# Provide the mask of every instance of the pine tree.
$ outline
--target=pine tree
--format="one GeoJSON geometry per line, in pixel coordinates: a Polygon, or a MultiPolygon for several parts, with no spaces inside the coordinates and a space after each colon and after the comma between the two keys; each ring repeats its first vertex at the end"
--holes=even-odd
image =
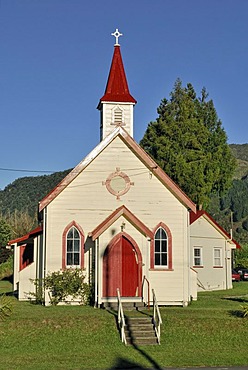
{"type": "Polygon", "coordinates": [[[184,191],[198,206],[207,205],[209,201],[209,197],[212,192],[222,193],[230,186],[232,177],[235,167],[235,160],[231,153],[227,141],[227,136],[218,117],[212,100],[207,100],[208,96],[205,89],[202,89],[201,97],[197,99],[194,87],[190,84],[183,88],[182,83],[179,79],[175,82],[174,89],[170,95],[170,100],[163,99],[157,110],[158,114],[156,121],[150,123],[140,144],[157,162],[162,168],[184,191]]]}

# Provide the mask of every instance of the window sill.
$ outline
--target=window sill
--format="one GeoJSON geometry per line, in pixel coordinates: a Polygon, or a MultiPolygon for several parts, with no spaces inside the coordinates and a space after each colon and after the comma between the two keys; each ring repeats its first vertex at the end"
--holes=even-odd
{"type": "Polygon", "coordinates": [[[170,268],[150,268],[149,271],[174,271],[174,269],[170,268]]]}
{"type": "Polygon", "coordinates": [[[194,269],[199,268],[204,268],[204,266],[202,265],[194,265],[193,267],[194,269]]]}
{"type": "Polygon", "coordinates": [[[216,269],[220,268],[219,269],[221,268],[222,270],[223,266],[213,266],[213,268],[218,268],[216,269]]]}

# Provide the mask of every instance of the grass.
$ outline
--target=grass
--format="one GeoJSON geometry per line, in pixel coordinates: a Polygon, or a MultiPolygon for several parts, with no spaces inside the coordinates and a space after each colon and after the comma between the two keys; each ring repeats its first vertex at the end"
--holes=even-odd
{"type": "MultiPolygon", "coordinates": [[[[0,325],[1,344],[0,349],[1,369],[38,369],[105,369],[126,368],[137,365],[140,369],[148,367],[157,369],[165,367],[248,365],[247,341],[248,335],[248,318],[243,318],[239,315],[243,299],[248,301],[248,282],[236,283],[233,290],[204,293],[199,294],[199,299],[186,308],[176,307],[169,307],[161,308],[163,322],[161,342],[161,346],[125,347],[120,341],[115,322],[115,317],[106,311],[89,307],[62,306],[52,307],[44,307],[24,302],[19,302],[12,297],[14,311],[11,317],[0,325]]],[[[8,292],[11,287],[7,281],[0,281],[0,292],[8,292]]]]}

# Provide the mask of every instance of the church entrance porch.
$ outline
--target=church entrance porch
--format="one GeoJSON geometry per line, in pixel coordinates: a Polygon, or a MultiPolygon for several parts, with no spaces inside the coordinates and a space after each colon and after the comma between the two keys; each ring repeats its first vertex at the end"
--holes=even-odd
{"type": "Polygon", "coordinates": [[[106,248],[103,258],[103,297],[106,298],[117,297],[117,288],[119,288],[121,296],[132,299],[141,297],[142,273],[142,260],[141,253],[137,244],[128,234],[123,232],[114,237],[113,239],[106,248]]]}

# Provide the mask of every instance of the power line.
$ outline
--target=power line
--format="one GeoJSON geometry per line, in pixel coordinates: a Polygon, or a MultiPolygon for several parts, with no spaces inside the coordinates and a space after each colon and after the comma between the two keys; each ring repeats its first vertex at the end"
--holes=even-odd
{"type": "MultiPolygon", "coordinates": [[[[58,170],[54,171],[48,170],[34,170],[22,169],[4,168],[0,168],[0,171],[18,172],[38,173],[51,173],[60,172],[64,172],[64,170],[58,170]]],[[[136,168],[128,168],[120,169],[123,171],[134,171],[143,169],[143,167],[138,167],[136,168]]],[[[96,173],[94,172],[101,173],[106,173],[109,171],[105,170],[87,170],[87,172],[91,172],[96,173]]],[[[75,172],[73,168],[71,171],[71,172],[75,172]]]]}
{"type": "Polygon", "coordinates": [[[48,171],[42,170],[34,170],[22,169],[18,169],[4,168],[0,168],[0,171],[18,172],[22,172],[37,173],[53,173],[57,171],[53,171],[47,170],[48,171]]]}

